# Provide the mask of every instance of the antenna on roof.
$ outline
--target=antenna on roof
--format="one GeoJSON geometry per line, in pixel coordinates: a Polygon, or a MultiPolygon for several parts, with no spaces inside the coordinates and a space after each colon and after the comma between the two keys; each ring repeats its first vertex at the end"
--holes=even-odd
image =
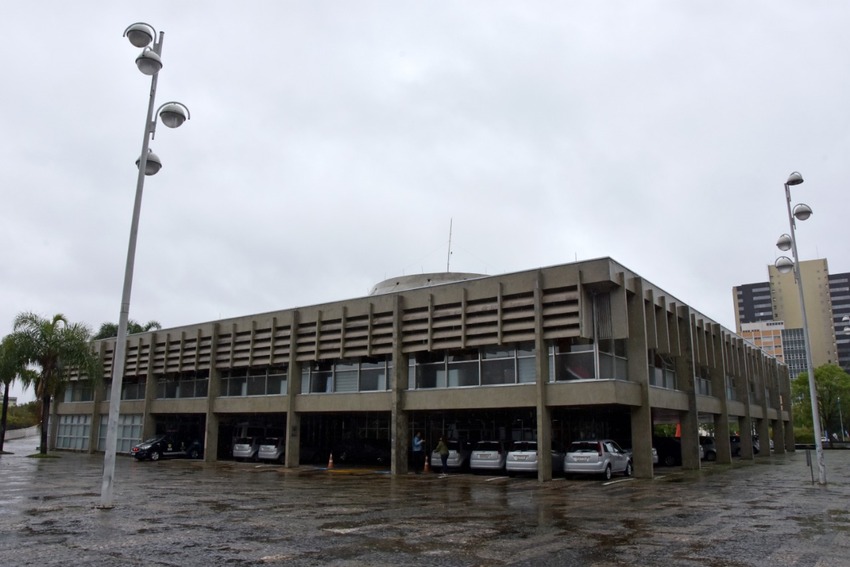
{"type": "Polygon", "coordinates": [[[450,273],[450,261],[452,252],[451,249],[452,226],[452,220],[454,219],[450,218],[449,238],[448,243],[448,247],[447,262],[446,271],[450,273]]]}

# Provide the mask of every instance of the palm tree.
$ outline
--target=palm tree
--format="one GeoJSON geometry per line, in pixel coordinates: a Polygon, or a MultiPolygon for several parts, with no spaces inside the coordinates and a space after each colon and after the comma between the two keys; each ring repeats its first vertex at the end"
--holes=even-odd
{"type": "Polygon", "coordinates": [[[9,392],[11,384],[16,378],[25,381],[34,379],[34,373],[29,369],[27,369],[25,364],[20,363],[16,355],[16,346],[12,336],[6,336],[0,343],[0,381],[4,386],[2,409],[2,414],[0,417],[0,454],[4,449],[4,442],[7,424],[9,396],[9,392]]]}
{"type": "Polygon", "coordinates": [[[99,359],[92,350],[91,339],[91,332],[85,324],[70,324],[62,314],[55,314],[52,319],[46,319],[32,313],[26,312],[20,314],[15,318],[11,335],[15,345],[15,362],[20,365],[34,365],[39,368],[34,378],[21,376],[25,385],[34,385],[37,398],[41,401],[41,434],[40,453],[47,454],[47,427],[52,398],[61,392],[72,371],[76,371],[99,383],[102,373],[99,359]]]}
{"type": "MultiPolygon", "coordinates": [[[[127,334],[133,334],[145,332],[152,330],[162,329],[160,323],[154,320],[152,320],[143,325],[131,319],[128,322],[127,334]]],[[[118,324],[114,323],[102,323],[98,331],[92,339],[97,340],[117,337],[118,333],[118,324]]]]}

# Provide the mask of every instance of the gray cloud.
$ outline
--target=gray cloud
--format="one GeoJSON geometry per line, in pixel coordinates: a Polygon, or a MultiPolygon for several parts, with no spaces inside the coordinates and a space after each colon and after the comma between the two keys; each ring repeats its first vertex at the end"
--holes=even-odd
{"type": "Polygon", "coordinates": [[[2,236],[0,331],[7,333],[17,312],[62,313],[93,326],[117,320],[136,174],[133,163],[140,149],[149,82],[132,64],[137,52],[121,35],[126,25],[143,19],[166,33],[157,101],[180,100],[190,107],[193,119],[176,132],[160,126],[152,146],[164,163],[163,171],[146,181],[131,311],[136,320],[157,319],[167,327],[364,295],[374,283],[394,275],[445,270],[449,222],[453,223],[451,270],[494,274],[610,255],[729,328],[734,324],[731,286],[766,279],[777,236],[788,230],[781,184],[792,169],[802,171],[807,183],[794,189],[794,199],[809,202],[816,214],[798,231],[802,258],[827,257],[834,272],[850,271],[850,259],[842,238],[850,93],[846,26],[850,8],[838,3],[755,2],[596,4],[479,2],[223,3],[146,2],[144,11],[125,3],[52,2],[0,4],[7,48],[0,55],[5,74],[0,96],[2,236]]]}

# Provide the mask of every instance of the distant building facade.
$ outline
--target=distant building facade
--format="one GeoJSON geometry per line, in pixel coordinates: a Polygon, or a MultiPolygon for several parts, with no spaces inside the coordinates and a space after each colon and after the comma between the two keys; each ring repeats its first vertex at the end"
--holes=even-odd
{"type": "MultiPolygon", "coordinates": [[[[842,322],[842,317],[850,315],[850,273],[830,275],[826,258],[800,262],[813,363],[814,368],[826,364],[836,364],[850,372],[850,335],[843,332],[847,322],[842,322]]],[[[769,281],[733,287],[737,333],[753,338],[760,328],[752,326],[757,323],[772,322],[784,324],[782,358],[790,368],[792,377],[807,370],[802,318],[798,291],[794,273],[782,274],[772,265],[768,267],[769,281]]]]}

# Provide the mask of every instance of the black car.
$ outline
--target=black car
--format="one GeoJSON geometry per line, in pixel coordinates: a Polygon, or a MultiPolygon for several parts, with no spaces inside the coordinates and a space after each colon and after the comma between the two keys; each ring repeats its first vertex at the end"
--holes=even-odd
{"type": "Polygon", "coordinates": [[[333,450],[333,455],[335,463],[356,464],[373,464],[389,465],[391,458],[391,447],[388,440],[365,439],[358,439],[341,442],[333,450]]]}
{"type": "Polygon", "coordinates": [[[142,460],[149,459],[153,461],[157,461],[161,458],[187,458],[196,459],[201,457],[203,453],[203,446],[198,440],[190,441],[180,439],[170,434],[162,434],[144,441],[135,446],[131,449],[130,454],[138,460],[142,460]]]}
{"type": "Polygon", "coordinates": [[[674,466],[682,464],[682,453],[680,439],[673,437],[659,437],[653,437],[653,446],[657,451],[659,460],[659,464],[667,466],[674,466]]]}

